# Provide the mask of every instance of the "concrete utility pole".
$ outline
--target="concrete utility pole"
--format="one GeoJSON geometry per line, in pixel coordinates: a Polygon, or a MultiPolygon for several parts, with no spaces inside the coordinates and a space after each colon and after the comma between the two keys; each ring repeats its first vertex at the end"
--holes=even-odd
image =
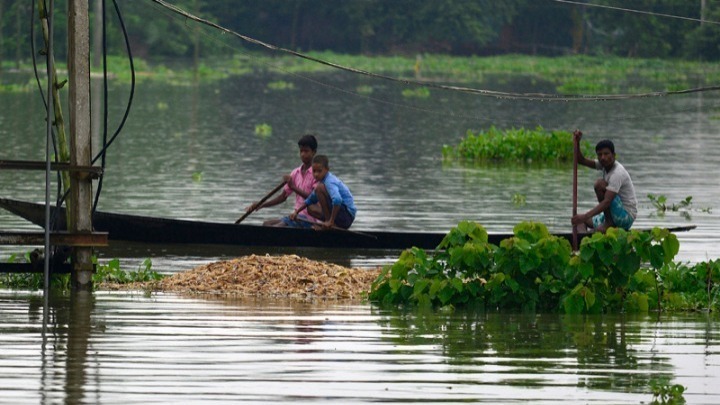
{"type": "MultiPolygon", "coordinates": [[[[70,140],[70,165],[75,166],[90,166],[92,158],[90,116],[90,76],[89,53],[90,49],[88,0],[68,0],[68,58],[69,92],[68,97],[70,140]]],[[[68,228],[70,232],[87,233],[92,232],[92,180],[87,173],[75,173],[71,178],[70,208],[71,212],[68,228]]],[[[72,256],[72,288],[79,291],[90,291],[92,287],[92,276],[93,270],[92,257],[93,251],[91,247],[75,247],[72,256]]]]}

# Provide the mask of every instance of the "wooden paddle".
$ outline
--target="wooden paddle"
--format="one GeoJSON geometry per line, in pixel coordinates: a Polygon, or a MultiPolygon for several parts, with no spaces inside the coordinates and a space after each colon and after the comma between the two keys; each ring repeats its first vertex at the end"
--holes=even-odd
{"type": "Polygon", "coordinates": [[[237,220],[236,219],[235,224],[239,224],[240,223],[248,216],[253,212],[257,211],[259,207],[273,195],[281,189],[286,183],[287,182],[283,181],[259,201],[255,208],[255,209],[248,211],[237,220]]]}
{"type": "MultiPolygon", "coordinates": [[[[377,236],[366,233],[347,229],[332,225],[331,229],[335,230],[349,233],[357,235],[374,239],[377,239],[377,236]]],[[[297,221],[302,222],[310,224],[317,224],[317,222],[305,219],[297,215],[296,220],[297,221]]]]}
{"type": "MultiPolygon", "coordinates": [[[[579,142],[574,134],[579,131],[577,129],[573,135],[573,201],[572,212],[573,218],[577,213],[577,199],[578,177],[578,154],[579,142]]],[[[572,231],[572,247],[574,251],[578,251],[578,226],[573,224],[572,231]]]]}

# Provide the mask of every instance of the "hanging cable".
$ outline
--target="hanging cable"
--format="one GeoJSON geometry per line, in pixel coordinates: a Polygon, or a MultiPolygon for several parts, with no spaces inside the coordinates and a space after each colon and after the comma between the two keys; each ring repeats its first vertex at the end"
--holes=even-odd
{"type": "MultiPolygon", "coordinates": [[[[51,162],[50,149],[52,136],[53,108],[53,97],[48,97],[46,112],[47,121],[46,126],[46,157],[45,180],[45,216],[44,249],[44,297],[47,301],[50,288],[50,220],[51,216],[50,207],[51,162]]],[[[54,18],[54,0],[49,0],[49,6],[45,9],[48,28],[48,39],[46,53],[47,83],[48,95],[52,94],[54,83],[53,38],[54,18]]]]}
{"type": "MultiPolygon", "coordinates": [[[[539,121],[530,121],[515,119],[511,120],[507,120],[496,118],[491,119],[479,117],[474,115],[470,116],[453,111],[441,110],[425,107],[392,101],[359,93],[356,91],[345,89],[299,73],[291,70],[282,65],[282,63],[273,63],[260,59],[257,62],[269,68],[314,84],[341,93],[378,103],[394,107],[446,117],[459,118],[475,121],[489,122],[494,124],[501,123],[510,123],[514,125],[520,124],[525,126],[530,125],[539,125],[539,121]]],[[[253,55],[230,45],[216,36],[211,35],[197,28],[192,28],[195,32],[205,36],[208,40],[216,42],[220,45],[253,59],[253,55]]],[[[678,113],[685,112],[685,109],[680,109],[667,112],[659,112],[655,115],[641,115],[642,118],[664,117],[669,113],[678,113]]],[[[614,115],[613,120],[624,121],[634,120],[641,117],[632,115],[622,116],[614,115]]],[[[177,19],[178,15],[174,12],[164,9],[159,9],[159,12],[171,19],[177,19]]],[[[560,130],[565,128],[560,128],[544,127],[547,129],[556,129],[560,130]]],[[[710,105],[706,108],[716,108],[710,105]]],[[[189,28],[185,23],[185,27],[189,28]]]]}
{"type": "MultiPolygon", "coordinates": [[[[105,109],[103,143],[103,147],[93,159],[91,163],[94,164],[102,156],[102,163],[103,173],[105,168],[106,162],[105,158],[107,150],[120,133],[129,115],[132,106],[136,84],[136,77],[133,57],[128,34],[121,12],[116,0],[112,1],[121,27],[128,57],[131,74],[131,83],[130,92],[123,117],[112,137],[107,141],[108,100],[107,75],[107,63],[106,59],[107,51],[105,25],[106,27],[105,9],[105,0],[103,0],[103,55],[104,77],[104,103],[105,109]]],[[[101,173],[99,180],[94,203],[93,204],[92,212],[95,213],[102,188],[103,176],[101,173]]]]}
{"type": "Polygon", "coordinates": [[[502,99],[518,99],[536,101],[561,101],[565,102],[576,101],[603,101],[658,97],[720,90],[720,86],[715,86],[687,89],[675,91],[661,91],[631,94],[597,95],[586,95],[502,92],[484,89],[444,85],[407,79],[400,79],[342,65],[277,46],[246,36],[194,15],[178,7],[161,0],[150,0],[167,9],[186,18],[211,27],[239,38],[247,42],[264,47],[273,51],[289,54],[307,60],[322,64],[333,68],[380,79],[406,84],[474,94],[502,99]]]}
{"type": "MultiPolygon", "coordinates": [[[[103,112],[102,151],[104,151],[97,156],[101,156],[101,167],[104,169],[106,165],[106,154],[105,152],[107,144],[108,126],[108,86],[107,63],[107,23],[106,0],[101,0],[101,9],[102,39],[101,37],[102,45],[103,95],[103,112]]],[[[98,180],[96,193],[92,209],[93,214],[96,210],[102,188],[104,176],[101,174],[98,180]]],[[[94,163],[95,159],[91,162],[94,163]]]]}
{"type": "Polygon", "coordinates": [[[609,9],[612,10],[653,16],[677,19],[694,22],[707,23],[709,24],[720,25],[720,22],[700,19],[669,14],[626,8],[606,5],[567,0],[549,0],[555,2],[599,8],[609,9]]]}

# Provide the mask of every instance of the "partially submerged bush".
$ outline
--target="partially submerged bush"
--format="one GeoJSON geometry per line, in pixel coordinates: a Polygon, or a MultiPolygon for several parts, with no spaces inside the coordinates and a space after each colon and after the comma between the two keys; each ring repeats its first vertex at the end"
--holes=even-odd
{"type": "MultiPolygon", "coordinates": [[[[506,161],[515,162],[573,162],[573,144],[572,133],[565,131],[549,131],[539,126],[534,129],[514,128],[502,130],[492,126],[485,131],[475,132],[468,130],[464,139],[456,146],[443,145],[443,158],[457,160],[464,162],[506,161]]],[[[585,155],[593,155],[592,147],[586,142],[581,142],[585,155]]]]}
{"type": "Polygon", "coordinates": [[[526,221],[514,227],[514,236],[502,241],[499,246],[489,243],[487,233],[480,224],[464,221],[448,233],[436,250],[430,254],[416,247],[404,251],[396,263],[386,267],[374,282],[369,295],[370,300],[385,305],[437,306],[482,305],[488,308],[519,310],[562,310],[566,313],[597,313],[613,311],[643,312],[664,307],[678,309],[696,309],[701,302],[712,308],[717,307],[720,273],[720,261],[696,265],[692,271],[680,271],[672,261],[680,249],[675,235],[664,229],[656,228],[648,232],[611,228],[605,234],[597,233],[582,240],[579,252],[573,253],[567,239],[551,235],[544,224],[526,221]]]}

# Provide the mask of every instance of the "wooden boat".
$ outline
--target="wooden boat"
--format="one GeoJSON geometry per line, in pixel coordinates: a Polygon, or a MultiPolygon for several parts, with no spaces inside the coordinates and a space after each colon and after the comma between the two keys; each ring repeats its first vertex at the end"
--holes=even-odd
{"type": "MultiPolygon", "coordinates": [[[[285,247],[310,247],[329,248],[401,250],[412,247],[434,249],[444,237],[445,233],[377,231],[343,231],[339,230],[319,231],[307,229],[265,227],[253,225],[182,220],[103,212],[96,212],[93,218],[93,223],[96,231],[109,232],[109,240],[165,244],[196,244],[285,247]]],[[[0,198],[0,207],[40,226],[45,226],[45,205],[4,198],[0,198]]],[[[501,240],[514,236],[511,234],[490,234],[489,239],[490,243],[499,244],[501,240]]],[[[61,211],[56,217],[59,222],[57,230],[65,230],[64,207],[61,211]]],[[[696,226],[687,226],[669,229],[674,232],[689,231],[696,226]]],[[[555,235],[571,240],[572,234],[568,232],[555,235]]],[[[51,207],[53,213],[57,208],[51,207]]]]}

